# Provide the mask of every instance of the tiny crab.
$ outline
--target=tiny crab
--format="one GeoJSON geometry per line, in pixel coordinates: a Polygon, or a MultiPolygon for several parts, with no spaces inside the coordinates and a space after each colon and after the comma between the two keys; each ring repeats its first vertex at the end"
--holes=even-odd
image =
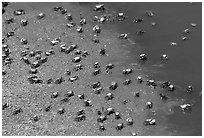
{"type": "Polygon", "coordinates": [[[92,106],[92,104],[91,100],[86,100],[88,99],[84,100],[84,106],[88,106],[88,107],[92,106]]]}
{"type": "Polygon", "coordinates": [[[144,123],[146,125],[156,125],[156,120],[154,119],[146,119],[144,123]]]}
{"type": "Polygon", "coordinates": [[[111,64],[106,65],[105,69],[108,70],[113,69],[115,67],[114,64],[110,63],[111,64]]]}
{"type": "Polygon", "coordinates": [[[137,80],[140,84],[141,82],[142,84],[143,80],[141,76],[139,76],[138,75],[137,80]]]}
{"type": "Polygon", "coordinates": [[[105,90],[101,87],[97,88],[94,90],[95,95],[96,94],[99,94],[105,90]]]}
{"type": "Polygon", "coordinates": [[[132,80],[128,79],[126,79],[123,83],[123,85],[128,85],[132,83],[132,80]]]}
{"type": "Polygon", "coordinates": [[[175,89],[175,88],[172,84],[168,86],[168,90],[170,91],[174,91],[175,89]]]}
{"type": "Polygon", "coordinates": [[[114,116],[115,114],[115,119],[118,119],[116,120],[121,119],[121,116],[119,112],[115,112],[114,116]]]}
{"type": "Polygon", "coordinates": [[[77,32],[82,33],[83,31],[82,27],[80,26],[79,25],[76,29],[77,32]]]}
{"type": "Polygon", "coordinates": [[[99,4],[94,7],[94,11],[101,11],[105,10],[104,4],[99,4]]]}
{"type": "Polygon", "coordinates": [[[68,91],[65,95],[65,97],[70,97],[74,96],[74,92],[72,91],[68,91]]]}
{"type": "Polygon", "coordinates": [[[93,31],[96,33],[100,33],[101,31],[101,29],[99,25],[96,25],[93,27],[93,31]]]}
{"type": "Polygon", "coordinates": [[[73,63],[77,63],[81,61],[82,58],[80,57],[75,57],[72,61],[73,63]]]}
{"type": "Polygon", "coordinates": [[[68,79],[70,80],[68,81],[73,82],[79,79],[79,77],[78,76],[74,76],[68,79]]]}
{"type": "Polygon", "coordinates": [[[173,46],[177,46],[177,43],[175,42],[170,42],[170,45],[173,46]]]}
{"type": "Polygon", "coordinates": [[[102,122],[108,119],[107,118],[105,115],[101,115],[101,117],[100,115],[98,119],[97,117],[97,122],[102,122]]]}
{"type": "Polygon", "coordinates": [[[51,98],[57,98],[59,95],[59,93],[57,92],[55,92],[51,94],[51,98]]]}
{"type": "Polygon", "coordinates": [[[76,23],[72,22],[68,23],[65,25],[69,28],[75,27],[76,25],[76,23]]]}
{"type": "Polygon", "coordinates": [[[133,119],[130,117],[126,119],[127,125],[130,125],[128,126],[133,125],[133,119]]]}
{"type": "Polygon", "coordinates": [[[80,25],[82,25],[86,24],[86,19],[84,18],[80,20],[80,25]]]}
{"type": "Polygon", "coordinates": [[[186,89],[187,93],[191,93],[193,90],[193,88],[190,84],[186,89]]]}
{"type": "Polygon", "coordinates": [[[22,19],[21,22],[21,26],[27,26],[28,25],[28,21],[24,19],[22,19]]]}
{"type": "Polygon", "coordinates": [[[181,110],[183,111],[187,111],[191,110],[191,104],[182,104],[184,105],[180,105],[181,110]]]}
{"type": "Polygon", "coordinates": [[[90,86],[95,89],[95,88],[99,88],[101,85],[102,84],[98,81],[99,82],[95,82],[90,86]]]}
{"type": "Polygon", "coordinates": [[[115,82],[111,82],[111,85],[109,87],[110,90],[115,90],[118,86],[119,85],[115,82]]]}
{"type": "Polygon", "coordinates": [[[122,130],[124,127],[123,123],[119,123],[116,127],[116,130],[122,130]]]}
{"type": "Polygon", "coordinates": [[[134,71],[132,69],[128,68],[129,69],[125,69],[121,72],[125,75],[128,75],[132,73],[134,71]]]}
{"type": "Polygon", "coordinates": [[[154,14],[151,10],[147,10],[146,13],[147,16],[149,17],[153,17],[154,15],[154,14]]]}
{"type": "Polygon", "coordinates": [[[147,109],[151,109],[153,107],[153,103],[151,102],[147,102],[146,105],[147,109]]]}
{"type": "Polygon", "coordinates": [[[119,35],[119,38],[122,39],[127,39],[128,34],[123,33],[119,35]]]}
{"type": "Polygon", "coordinates": [[[17,16],[25,14],[25,11],[21,9],[17,10],[16,10],[12,13],[16,16],[17,16]]]}
{"type": "Polygon", "coordinates": [[[145,61],[143,60],[147,60],[147,55],[143,53],[144,54],[140,54],[139,57],[139,59],[145,61]]]}
{"type": "Polygon", "coordinates": [[[114,97],[112,93],[107,93],[105,97],[106,98],[104,99],[108,101],[113,99],[114,97]]]}
{"type": "Polygon", "coordinates": [[[104,111],[104,115],[110,115],[115,113],[115,110],[112,108],[108,108],[104,111]]]}
{"type": "Polygon", "coordinates": [[[168,60],[168,56],[166,54],[162,54],[164,55],[161,55],[162,59],[167,60],[168,60]]]}
{"type": "Polygon", "coordinates": [[[100,69],[96,69],[91,73],[95,76],[101,73],[101,70],[100,69]]]}
{"type": "Polygon", "coordinates": [[[37,15],[37,19],[41,19],[45,17],[45,14],[44,13],[40,13],[37,15]]]}

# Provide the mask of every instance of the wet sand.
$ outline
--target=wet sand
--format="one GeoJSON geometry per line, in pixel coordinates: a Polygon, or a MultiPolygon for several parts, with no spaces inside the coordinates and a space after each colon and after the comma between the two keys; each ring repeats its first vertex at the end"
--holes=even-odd
{"type": "MultiPolygon", "coordinates": [[[[162,90],[158,88],[155,89],[146,85],[147,77],[141,73],[142,65],[138,64],[138,59],[129,64],[130,58],[129,51],[123,46],[132,45],[130,41],[126,40],[122,40],[117,37],[119,32],[107,25],[113,23],[108,21],[104,25],[92,20],[94,15],[109,14],[111,18],[115,17],[115,13],[109,12],[108,9],[103,12],[94,12],[91,8],[90,10],[78,3],[53,3],[49,4],[35,3],[19,3],[15,4],[11,3],[6,7],[6,11],[2,16],[3,32],[3,39],[9,31],[14,31],[15,35],[6,39],[9,48],[11,52],[10,56],[15,61],[10,64],[2,67],[7,72],[3,77],[3,82],[2,105],[9,104],[2,112],[2,134],[5,135],[63,135],[123,135],[141,135],[177,135],[163,125],[160,119],[164,114],[171,113],[172,106],[182,104],[183,102],[176,102],[162,101],[159,95],[162,90]],[[42,50],[44,52],[48,50],[53,50],[55,54],[48,56],[48,61],[39,66],[37,76],[42,79],[42,83],[36,84],[29,84],[28,77],[33,75],[28,73],[30,69],[30,65],[26,65],[21,59],[21,51],[27,49],[30,51],[42,50]],[[121,113],[121,119],[115,119],[114,114],[108,115],[106,120],[102,123],[106,130],[99,130],[100,123],[96,121],[99,116],[96,110],[105,110],[110,107],[121,113]],[[76,23],[76,27],[67,28],[66,24],[70,22],[65,19],[66,13],[62,15],[59,11],[53,11],[54,6],[62,6],[67,9],[72,14],[73,20],[76,23]],[[81,54],[75,55],[76,49],[68,54],[59,51],[62,44],[69,46],[74,44],[78,45],[77,49],[89,52],[86,57],[81,54]],[[76,112],[81,109],[85,110],[86,119],[79,122],[75,122],[76,112]],[[101,26],[101,32],[95,37],[99,39],[99,43],[93,43],[94,33],[92,29],[96,24],[101,26]],[[91,85],[99,80],[103,91],[99,94],[95,94],[91,85]],[[84,31],[81,33],[77,32],[75,28],[79,26],[80,14],[85,18],[87,23],[81,26],[84,31]],[[100,62],[101,73],[95,76],[92,74],[94,70],[93,66],[95,62],[100,62]],[[144,121],[149,118],[156,119],[156,125],[148,126],[144,125],[144,121]],[[63,82],[59,84],[52,83],[47,85],[46,82],[51,77],[54,81],[61,77],[63,78],[63,82]],[[84,99],[79,99],[78,94],[84,94],[86,99],[91,101],[91,106],[84,106],[84,99]],[[26,15],[14,16],[13,11],[21,8],[25,10],[26,15]],[[62,102],[67,91],[74,91],[74,96],[68,98],[66,102],[62,102]],[[109,87],[113,81],[118,82],[118,88],[110,91],[109,87]],[[58,45],[52,46],[50,42],[58,37],[61,41],[58,45]],[[131,68],[134,71],[128,75],[122,74],[123,69],[131,68]],[[107,73],[105,67],[111,62],[115,67],[107,73]],[[20,21],[23,19],[28,20],[28,25],[24,27],[20,26],[20,21]],[[104,97],[110,92],[114,95],[113,99],[108,101],[104,97]],[[5,19],[14,18],[14,23],[9,24],[5,24],[5,19]],[[24,45],[20,42],[21,37],[28,39],[28,44],[24,45]],[[100,48],[106,48],[106,55],[99,55],[100,48]],[[121,130],[117,130],[116,127],[119,123],[123,123],[125,127],[121,130]],[[130,116],[133,120],[133,125],[128,125],[126,120],[130,116]],[[81,57],[81,61],[78,63],[71,62],[76,57],[81,57]],[[154,107],[147,109],[146,102],[152,102],[154,107]],[[46,16],[41,19],[37,19],[37,15],[42,12],[46,16]],[[69,79],[77,75],[79,79],[71,83],[69,79]],[[140,84],[137,80],[137,76],[142,76],[144,82],[140,84]],[[126,79],[130,79],[132,83],[128,85],[122,84],[126,79]],[[75,70],[76,64],[82,64],[83,69],[75,70]],[[59,94],[55,99],[50,96],[56,91],[59,94]],[[65,74],[68,69],[72,72],[70,75],[65,74]],[[139,92],[140,97],[135,97],[135,92],[139,92]],[[44,111],[47,106],[50,106],[50,111],[44,111]],[[21,109],[19,113],[14,114],[17,109],[21,109]],[[63,113],[58,111],[63,108],[63,113]],[[34,120],[35,115],[38,119],[34,120]]],[[[36,61],[35,57],[29,58],[32,62],[36,61]]],[[[41,57],[46,57],[43,53],[41,57]]]]}

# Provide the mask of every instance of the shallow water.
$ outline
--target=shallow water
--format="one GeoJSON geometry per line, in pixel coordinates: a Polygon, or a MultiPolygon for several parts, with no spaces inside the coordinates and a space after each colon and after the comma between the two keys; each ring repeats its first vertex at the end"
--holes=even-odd
{"type": "Polygon", "coordinates": [[[194,103],[192,114],[183,114],[179,109],[175,109],[174,114],[166,116],[166,123],[172,128],[177,131],[177,135],[201,135],[202,131],[202,99],[198,96],[202,90],[202,31],[202,17],[201,15],[202,7],[201,3],[138,3],[105,3],[108,7],[113,9],[117,12],[124,12],[129,18],[124,22],[114,24],[116,25],[120,33],[129,33],[132,40],[141,46],[139,51],[133,46],[135,45],[129,47],[133,60],[137,60],[138,56],[138,52],[147,54],[149,59],[146,63],[142,64],[144,68],[143,72],[153,79],[159,81],[164,80],[168,80],[174,84],[177,89],[172,96],[177,99],[181,99],[182,98],[194,103]],[[188,85],[192,85],[195,89],[191,95],[185,93],[185,89],[188,85]],[[147,17],[144,12],[149,9],[155,13],[155,17],[147,17]],[[142,29],[146,31],[144,35],[138,37],[135,33],[137,29],[142,29]],[[142,18],[144,22],[138,23],[134,23],[131,21],[135,18],[142,18]],[[167,54],[170,60],[164,61],[161,58],[161,54],[167,54]],[[191,32],[188,34],[184,34],[182,30],[189,28],[191,32]],[[182,36],[187,36],[188,40],[184,41],[180,40],[182,36]],[[179,46],[171,46],[169,42],[176,42],[179,46]],[[156,22],[157,26],[151,26],[150,22],[156,22]],[[197,27],[191,27],[190,23],[196,23],[197,27]]]}

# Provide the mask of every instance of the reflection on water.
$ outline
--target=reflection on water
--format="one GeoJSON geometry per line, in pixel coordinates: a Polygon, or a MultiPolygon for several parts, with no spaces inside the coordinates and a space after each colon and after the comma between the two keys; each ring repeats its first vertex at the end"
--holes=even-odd
{"type": "MultiPolygon", "coordinates": [[[[202,90],[202,62],[202,28],[201,3],[106,3],[108,6],[118,12],[124,12],[128,17],[127,21],[116,24],[120,32],[130,33],[131,39],[140,44],[141,48],[141,53],[143,52],[147,54],[150,59],[143,65],[144,69],[144,73],[148,74],[152,78],[156,80],[168,80],[174,84],[177,88],[172,97],[179,99],[183,98],[188,102],[193,102],[193,111],[189,114],[183,114],[179,109],[175,109],[174,115],[173,113],[168,111],[169,114],[166,119],[167,123],[178,131],[178,135],[201,135],[202,123],[202,100],[199,94],[202,90]],[[186,94],[185,90],[188,85],[192,85],[194,88],[192,95],[186,94]],[[155,14],[154,18],[145,16],[145,10],[152,10],[155,14]],[[142,29],[147,32],[143,35],[138,37],[135,33],[138,29],[142,29]],[[134,23],[131,21],[135,18],[141,18],[144,20],[140,23],[134,23]],[[169,60],[165,61],[161,59],[161,54],[166,54],[169,56],[169,60]],[[188,34],[183,33],[186,28],[190,28],[190,33],[188,34]],[[169,42],[176,42],[178,46],[171,46],[169,42]],[[156,22],[157,26],[151,26],[151,22],[156,22]],[[196,23],[197,27],[192,27],[190,23],[196,23]],[[183,41],[181,37],[187,37],[187,40],[183,41]]],[[[138,55],[138,51],[134,50],[134,47],[130,47],[132,56],[136,59],[138,55]]],[[[171,109],[177,102],[172,102],[167,104],[167,110],[171,109]]]]}

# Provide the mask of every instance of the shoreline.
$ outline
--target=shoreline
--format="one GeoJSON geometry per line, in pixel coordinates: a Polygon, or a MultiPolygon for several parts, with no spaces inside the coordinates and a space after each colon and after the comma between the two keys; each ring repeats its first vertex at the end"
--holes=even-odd
{"type": "MultiPolygon", "coordinates": [[[[84,30],[82,34],[77,33],[75,29],[66,29],[66,22],[63,21],[64,17],[56,13],[50,13],[51,8],[41,10],[41,12],[45,13],[45,21],[36,21],[35,17],[39,11],[28,10],[31,15],[27,15],[30,21],[37,22],[29,25],[32,32],[26,31],[20,29],[16,31],[19,37],[26,35],[33,38],[27,38],[33,41],[30,50],[42,49],[44,50],[51,49],[56,51],[54,57],[49,57],[49,61],[44,65],[39,67],[40,73],[38,76],[45,81],[51,77],[55,80],[61,76],[65,79],[65,82],[60,85],[50,84],[52,85],[30,85],[26,80],[27,75],[25,71],[29,71],[29,68],[23,65],[19,59],[16,59],[17,63],[13,63],[10,68],[16,68],[9,72],[14,73],[14,77],[10,79],[9,83],[15,85],[6,94],[5,89],[3,84],[3,98],[5,95],[13,97],[9,99],[5,98],[3,102],[11,100],[10,101],[13,105],[22,107],[24,109],[22,115],[12,116],[8,113],[12,113],[13,107],[4,113],[3,119],[7,119],[11,123],[9,127],[6,121],[2,121],[6,127],[3,133],[5,136],[6,131],[12,135],[130,135],[134,132],[138,135],[145,135],[152,129],[143,126],[143,123],[148,114],[155,110],[161,110],[156,107],[162,104],[159,100],[157,88],[156,90],[146,86],[144,83],[138,84],[135,77],[142,75],[138,70],[138,68],[134,66],[133,73],[127,76],[122,75],[122,70],[133,66],[123,64],[128,58],[128,57],[124,59],[127,53],[120,49],[121,44],[121,40],[118,41],[117,34],[109,30],[102,29],[101,33],[97,37],[101,43],[95,45],[91,40],[93,36],[92,26],[97,24],[90,19],[86,15],[87,10],[84,15],[87,20],[87,24],[82,26],[83,30],[84,30]],[[60,37],[63,43],[70,44],[77,44],[79,49],[88,51],[89,55],[80,62],[85,66],[85,70],[73,73],[81,78],[75,83],[68,83],[68,77],[63,74],[67,68],[71,69],[76,65],[69,61],[76,56],[74,54],[66,55],[59,52],[59,46],[50,46],[48,41],[60,37]],[[104,105],[106,108],[113,107],[123,115],[123,119],[118,121],[112,115],[104,124],[107,130],[101,133],[98,129],[98,124],[96,121],[97,116],[94,111],[104,105]],[[50,99],[50,96],[53,91],[60,91],[61,95],[58,97],[63,98],[63,92],[68,89],[72,90],[77,93],[74,98],[70,98],[69,104],[59,105],[59,99],[50,99]],[[109,92],[108,88],[113,81],[117,81],[119,88],[112,93],[116,96],[112,101],[104,101],[104,96],[109,92]],[[75,112],[82,108],[86,111],[88,115],[86,120],[80,124],[73,121],[75,112]],[[100,95],[93,94],[89,86],[93,83],[100,80],[101,83],[105,91],[100,95]],[[134,122],[133,126],[125,126],[122,131],[116,131],[115,126],[119,123],[123,122],[125,125],[125,119],[131,116],[135,122],[134,122]],[[83,103],[76,96],[85,92],[87,99],[91,99],[94,107],[83,107],[83,103]],[[95,77],[91,77],[93,63],[100,60],[102,73],[95,77]],[[116,67],[112,69],[110,74],[105,74],[105,66],[110,63],[113,63],[116,67]],[[105,47],[109,56],[98,56],[99,49],[105,47]],[[53,110],[49,113],[42,111],[44,107],[49,104],[53,105],[53,110]],[[41,117],[39,121],[33,123],[30,119],[36,113],[41,117]],[[145,109],[145,106],[148,101],[152,101],[154,104],[153,108],[149,110],[145,109]],[[128,86],[123,86],[122,84],[124,80],[130,78],[133,82],[128,86]],[[57,112],[62,106],[66,111],[64,115],[58,115],[57,112]],[[134,94],[138,90],[141,94],[141,98],[135,99],[134,94]],[[8,131],[13,124],[14,129],[13,133],[8,131]],[[123,104],[125,99],[129,99],[128,104],[123,104]],[[11,124],[12,119],[18,123],[11,124]],[[22,92],[22,84],[26,86],[22,92]],[[43,39],[38,39],[38,37],[43,37],[43,39]],[[54,19],[55,23],[51,23],[54,19]],[[9,118],[6,117],[7,114],[9,118]]],[[[80,10],[76,9],[76,5],[69,4],[64,7],[69,9],[73,16],[75,22],[79,23],[79,12],[84,11],[85,8],[80,7],[80,10]]],[[[16,58],[19,58],[20,50],[24,49],[15,38],[8,40],[8,45],[14,46],[12,42],[16,43],[20,46],[16,48],[11,48],[11,51],[16,50],[16,58]]],[[[152,127],[153,132],[159,130],[163,127],[158,125],[157,129],[157,125],[152,127]]],[[[163,130],[161,132],[157,132],[157,134],[162,134],[163,130]]],[[[146,77],[144,81],[146,82],[146,77]]]]}

